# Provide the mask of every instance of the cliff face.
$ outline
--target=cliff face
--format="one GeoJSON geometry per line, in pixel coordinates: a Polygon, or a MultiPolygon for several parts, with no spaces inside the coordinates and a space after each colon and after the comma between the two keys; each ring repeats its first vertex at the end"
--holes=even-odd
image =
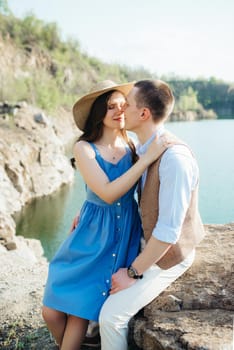
{"type": "Polygon", "coordinates": [[[62,185],[71,182],[74,176],[74,173],[68,159],[65,155],[65,144],[75,138],[78,129],[74,126],[71,114],[67,111],[63,110],[58,111],[56,118],[47,116],[38,109],[22,104],[15,115],[1,114],[0,117],[0,239],[4,240],[5,244],[9,245],[14,238],[15,225],[11,217],[13,213],[20,210],[22,206],[34,198],[47,195],[58,189],[62,185]]]}

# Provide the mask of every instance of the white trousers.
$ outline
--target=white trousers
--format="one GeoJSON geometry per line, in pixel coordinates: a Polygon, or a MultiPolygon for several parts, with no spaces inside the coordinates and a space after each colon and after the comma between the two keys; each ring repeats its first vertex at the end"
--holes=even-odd
{"type": "Polygon", "coordinates": [[[193,251],[183,262],[167,270],[162,270],[156,265],[151,266],[144,274],[142,279],[137,280],[135,284],[128,288],[109,296],[102,308],[99,318],[99,322],[101,338],[101,350],[127,350],[128,348],[127,340],[128,334],[128,323],[131,317],[132,317],[141,309],[154,299],[191,266],[195,256],[195,251],[193,251]]]}

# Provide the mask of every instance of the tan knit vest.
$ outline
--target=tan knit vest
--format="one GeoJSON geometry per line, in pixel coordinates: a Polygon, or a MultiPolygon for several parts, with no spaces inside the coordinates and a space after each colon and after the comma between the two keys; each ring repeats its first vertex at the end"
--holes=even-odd
{"type": "MultiPolygon", "coordinates": [[[[203,239],[205,232],[198,210],[198,185],[192,193],[190,204],[185,217],[179,239],[176,244],[172,245],[167,252],[157,263],[158,266],[163,269],[167,269],[183,261],[187,256],[198,244],[203,239]]],[[[146,180],[140,199],[140,206],[143,230],[146,242],[148,241],[157,222],[159,209],[158,203],[160,183],[159,176],[159,167],[162,155],[148,168],[146,180]]],[[[175,144],[182,144],[178,139],[178,142],[172,142],[175,144]]],[[[175,136],[173,140],[176,140],[175,136]]]]}

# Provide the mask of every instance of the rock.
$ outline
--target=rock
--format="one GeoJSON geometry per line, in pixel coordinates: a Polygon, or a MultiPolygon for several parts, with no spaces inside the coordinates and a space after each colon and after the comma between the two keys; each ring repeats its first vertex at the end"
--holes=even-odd
{"type": "Polygon", "coordinates": [[[36,239],[24,239],[27,244],[27,246],[28,246],[30,250],[32,250],[37,259],[41,259],[39,258],[43,257],[44,252],[40,241],[36,239]]]}
{"type": "MultiPolygon", "coordinates": [[[[64,143],[68,141],[68,135],[66,140],[62,140],[55,132],[54,126],[52,121],[46,122],[47,128],[42,128],[40,123],[35,123],[33,115],[44,115],[39,110],[31,106],[22,106],[14,119],[14,125],[0,124],[0,211],[11,215],[15,212],[20,210],[23,205],[29,202],[33,198],[50,194],[56,190],[63,184],[72,182],[74,177],[74,172],[70,164],[69,160],[64,154],[65,152],[64,143]]],[[[66,118],[67,125],[72,124],[68,119],[71,118],[71,114],[66,118]]],[[[70,132],[70,139],[75,136],[70,132]]],[[[56,124],[59,125],[59,117],[56,124]]],[[[63,120],[62,124],[65,129],[63,120]]]]}
{"type": "Polygon", "coordinates": [[[0,239],[3,240],[3,243],[12,241],[14,239],[15,229],[15,223],[11,216],[8,214],[3,215],[3,211],[0,211],[0,239]]]}
{"type": "Polygon", "coordinates": [[[37,197],[48,195],[59,189],[63,184],[67,184],[72,182],[74,178],[74,171],[71,166],[69,158],[65,156],[65,146],[69,141],[74,140],[76,134],[80,133],[74,124],[71,112],[61,108],[59,109],[57,118],[46,116],[44,112],[39,109],[22,102],[19,105],[20,108],[17,114],[8,121],[0,119],[0,241],[8,250],[16,249],[17,243],[14,238],[15,234],[15,223],[11,216],[16,212],[20,211],[22,207],[33,199],[37,197]]]}
{"type": "Polygon", "coordinates": [[[13,241],[9,241],[5,243],[5,248],[6,246],[7,250],[15,250],[17,247],[16,242],[12,240],[13,241]]]}
{"type": "Polygon", "coordinates": [[[0,103],[0,116],[1,114],[6,115],[8,115],[15,116],[19,108],[20,108],[22,107],[18,104],[10,104],[6,101],[2,103],[0,103]]]}
{"type": "Polygon", "coordinates": [[[134,329],[133,339],[139,347],[144,350],[162,350],[167,349],[180,350],[184,349],[199,350],[203,349],[210,350],[232,350],[232,336],[234,301],[234,266],[233,262],[234,240],[234,223],[225,225],[205,225],[207,235],[198,248],[194,264],[188,271],[170,286],[157,298],[154,301],[144,308],[144,317],[135,317],[131,325],[134,329]]]}
{"type": "Polygon", "coordinates": [[[175,295],[167,294],[169,295],[162,296],[154,301],[154,307],[160,310],[169,311],[179,311],[182,309],[183,301],[180,299],[174,296],[175,295]]]}
{"type": "Polygon", "coordinates": [[[49,118],[44,114],[46,113],[41,112],[43,113],[38,113],[33,116],[35,122],[36,122],[43,125],[45,127],[49,125],[50,123],[49,118]]]}

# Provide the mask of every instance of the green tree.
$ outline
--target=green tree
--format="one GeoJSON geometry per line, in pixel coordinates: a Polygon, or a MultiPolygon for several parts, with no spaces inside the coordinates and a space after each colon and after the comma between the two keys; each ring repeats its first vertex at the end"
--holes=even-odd
{"type": "Polygon", "coordinates": [[[197,92],[193,90],[193,89],[190,85],[181,95],[177,104],[178,108],[182,110],[196,110],[199,108],[199,104],[197,98],[197,92]]]}

